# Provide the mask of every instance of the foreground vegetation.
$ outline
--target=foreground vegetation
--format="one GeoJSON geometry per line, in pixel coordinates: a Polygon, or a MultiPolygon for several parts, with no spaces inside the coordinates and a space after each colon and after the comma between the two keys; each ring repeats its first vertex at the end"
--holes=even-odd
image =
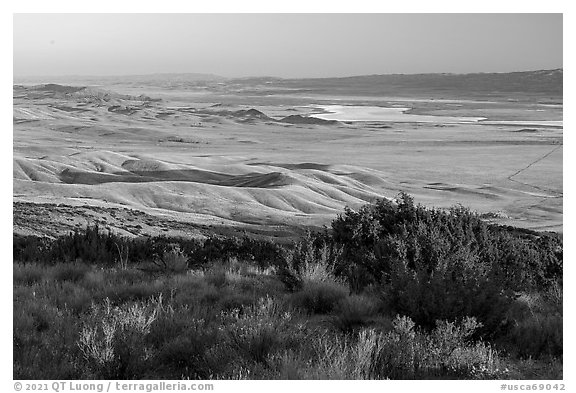
{"type": "Polygon", "coordinates": [[[56,239],[14,237],[14,378],[21,379],[177,379],[181,378],[248,379],[479,379],[557,379],[562,377],[562,237],[488,224],[460,206],[447,212],[416,206],[408,195],[402,195],[394,202],[383,200],[355,212],[347,209],[324,233],[311,234],[292,247],[247,239],[126,239],[95,228],[56,239]]]}

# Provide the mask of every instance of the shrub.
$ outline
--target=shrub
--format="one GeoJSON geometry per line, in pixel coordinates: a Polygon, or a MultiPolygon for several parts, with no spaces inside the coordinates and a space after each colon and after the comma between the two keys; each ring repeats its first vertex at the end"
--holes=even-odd
{"type": "Polygon", "coordinates": [[[306,256],[300,265],[299,273],[300,277],[303,281],[311,281],[320,282],[333,281],[335,276],[333,267],[331,261],[335,260],[331,254],[333,253],[325,243],[319,250],[318,255],[314,255],[314,251],[310,249],[307,250],[306,256]]]}
{"type": "Polygon", "coordinates": [[[506,290],[492,280],[485,266],[467,253],[455,252],[451,254],[447,253],[431,267],[418,258],[413,264],[408,260],[405,242],[398,239],[388,246],[396,248],[395,254],[389,262],[390,272],[386,281],[382,285],[382,297],[392,311],[410,316],[419,325],[430,329],[435,325],[435,321],[441,319],[453,320],[471,315],[479,319],[486,327],[485,332],[495,332],[515,294],[510,290],[506,290]]]}
{"type": "Polygon", "coordinates": [[[309,235],[300,246],[291,254],[283,275],[279,276],[291,291],[300,290],[291,296],[292,301],[294,305],[312,314],[325,314],[334,310],[340,300],[346,297],[349,291],[346,285],[340,280],[335,277],[333,265],[333,251],[325,244],[316,253],[309,235]]]}
{"type": "Polygon", "coordinates": [[[530,357],[539,358],[552,356],[560,358],[563,354],[563,318],[559,315],[540,315],[518,322],[504,338],[505,342],[505,346],[518,355],[524,358],[530,357]]]}
{"type": "Polygon", "coordinates": [[[47,269],[41,265],[34,263],[13,263],[13,280],[14,284],[25,285],[30,285],[34,283],[44,281],[47,277],[47,269]]]}
{"type": "Polygon", "coordinates": [[[93,297],[89,291],[77,283],[75,283],[68,281],[57,283],[50,285],[51,288],[47,288],[50,293],[46,293],[55,306],[69,311],[75,314],[81,314],[89,310],[93,301],[93,297]]]}
{"type": "Polygon", "coordinates": [[[77,336],[77,330],[76,320],[67,312],[52,305],[44,298],[32,297],[15,299],[13,318],[13,376],[17,379],[56,379],[60,377],[70,379],[81,379],[81,370],[77,368],[75,340],[77,336]]]}
{"type": "Polygon", "coordinates": [[[221,264],[215,264],[204,273],[204,278],[209,284],[213,285],[217,288],[221,288],[225,286],[228,282],[226,268],[221,264]]]}
{"type": "Polygon", "coordinates": [[[24,236],[14,233],[13,236],[13,257],[14,261],[23,262],[30,262],[45,263],[47,255],[49,255],[49,250],[52,243],[51,239],[44,237],[28,236],[24,236]]]}
{"type": "Polygon", "coordinates": [[[102,290],[107,283],[106,278],[105,272],[101,269],[99,270],[92,270],[87,272],[84,276],[82,283],[84,287],[93,291],[102,290]]]}
{"type": "Polygon", "coordinates": [[[150,332],[150,328],[156,317],[156,310],[150,311],[146,305],[135,303],[130,306],[118,307],[113,307],[108,299],[102,306],[94,305],[88,318],[88,322],[81,328],[78,345],[83,354],[87,366],[94,374],[94,378],[113,379],[127,379],[139,376],[144,368],[143,364],[149,357],[148,349],[143,345],[146,335],[150,332]]]}
{"type": "Polygon", "coordinates": [[[252,306],[255,302],[255,298],[251,295],[239,293],[226,293],[220,300],[221,309],[225,311],[230,311],[242,309],[252,306]]]}
{"type": "Polygon", "coordinates": [[[515,355],[525,358],[531,357],[536,359],[550,357],[563,357],[563,323],[562,308],[558,306],[558,299],[557,295],[533,293],[529,294],[525,293],[518,297],[506,315],[508,330],[499,338],[498,343],[515,355]]]}
{"type": "Polygon", "coordinates": [[[159,262],[156,262],[157,265],[168,271],[175,273],[181,273],[186,271],[188,267],[188,262],[186,257],[182,251],[180,250],[180,246],[177,244],[170,244],[169,249],[163,252],[159,262]]]}
{"type": "Polygon", "coordinates": [[[151,326],[149,334],[145,338],[147,344],[151,345],[154,350],[151,362],[151,376],[176,379],[181,378],[206,379],[212,374],[211,364],[205,355],[208,350],[219,342],[218,332],[208,326],[207,322],[200,316],[197,309],[192,308],[174,309],[170,304],[164,305],[161,295],[154,301],[156,305],[157,317],[151,326]]]}
{"type": "Polygon", "coordinates": [[[358,295],[351,295],[340,300],[334,311],[334,315],[331,319],[332,324],[338,329],[345,333],[351,333],[357,329],[367,325],[377,313],[380,306],[377,300],[366,296],[358,295]]]}
{"type": "Polygon", "coordinates": [[[318,281],[330,278],[334,276],[334,262],[341,256],[342,250],[330,242],[330,238],[327,233],[319,233],[313,234],[309,231],[305,236],[291,248],[284,249],[284,264],[280,265],[281,268],[287,268],[296,274],[302,279],[306,278],[318,281]]]}
{"type": "Polygon", "coordinates": [[[452,319],[475,315],[484,325],[485,332],[496,329],[503,319],[515,291],[530,289],[544,290],[560,280],[562,275],[562,238],[553,234],[544,234],[487,224],[475,214],[462,207],[455,207],[449,210],[429,209],[415,204],[407,194],[401,194],[396,201],[382,200],[363,207],[357,212],[348,209],[332,223],[332,242],[342,247],[342,256],[335,261],[335,275],[346,277],[355,290],[369,284],[382,285],[384,298],[395,312],[410,316],[417,324],[433,328],[436,319],[452,319]]]}
{"type": "Polygon", "coordinates": [[[150,282],[143,281],[130,284],[119,283],[105,288],[102,292],[102,296],[115,303],[121,303],[142,300],[144,300],[157,295],[167,290],[166,283],[162,281],[157,280],[150,282]]]}
{"type": "Polygon", "coordinates": [[[296,271],[290,268],[286,267],[282,267],[278,270],[277,275],[278,279],[284,284],[285,288],[288,292],[295,292],[301,290],[303,285],[302,279],[296,271]]]}
{"type": "MultiPolygon", "coordinates": [[[[432,269],[446,256],[455,252],[468,255],[487,267],[504,285],[514,289],[519,289],[537,286],[543,287],[562,275],[562,245],[561,238],[554,234],[544,234],[488,224],[481,220],[477,215],[462,207],[455,207],[449,210],[430,209],[415,205],[411,197],[401,193],[396,201],[380,200],[373,204],[364,206],[357,212],[348,209],[332,223],[334,241],[343,246],[343,260],[365,267],[377,279],[385,279],[390,272],[389,259],[395,256],[395,247],[389,248],[391,242],[403,240],[407,262],[411,269],[420,264],[432,269]]],[[[346,270],[340,265],[339,270],[346,270]]]]}
{"type": "MultiPolygon", "coordinates": [[[[284,263],[282,246],[270,241],[252,239],[248,237],[241,238],[212,236],[206,239],[189,239],[164,237],[128,238],[114,234],[108,230],[95,225],[82,229],[78,229],[73,232],[54,239],[44,237],[13,235],[13,256],[15,261],[22,262],[36,262],[44,264],[51,264],[63,262],[73,262],[79,259],[87,263],[126,268],[129,263],[142,263],[164,258],[164,252],[170,252],[176,244],[189,262],[196,268],[201,268],[216,260],[226,260],[230,258],[235,258],[252,262],[264,269],[274,265],[281,267],[284,263]]],[[[176,271],[184,270],[184,263],[178,254],[174,257],[179,259],[175,262],[176,271]]]]}
{"type": "Polygon", "coordinates": [[[90,266],[82,263],[77,262],[75,263],[60,263],[55,265],[50,269],[51,277],[56,281],[66,281],[77,282],[83,279],[90,269],[90,266]]]}
{"type": "Polygon", "coordinates": [[[418,330],[408,317],[397,317],[394,322],[394,330],[386,334],[370,329],[360,331],[356,340],[328,337],[320,339],[317,344],[318,362],[307,372],[320,378],[355,379],[430,379],[439,377],[453,379],[499,378],[505,375],[499,369],[499,361],[496,353],[488,346],[481,342],[468,342],[469,337],[479,325],[472,319],[466,319],[459,324],[441,321],[431,335],[418,330]]]}
{"type": "Polygon", "coordinates": [[[57,238],[49,245],[49,249],[45,259],[51,262],[73,262],[79,260],[89,262],[102,264],[110,266],[114,264],[118,257],[117,245],[125,243],[121,241],[116,241],[116,236],[109,231],[102,231],[98,225],[88,226],[84,231],[77,230],[73,233],[57,238]]]}
{"type": "Polygon", "coordinates": [[[312,314],[325,314],[329,313],[335,309],[341,300],[348,296],[348,288],[342,284],[334,281],[322,281],[318,282],[314,281],[307,281],[300,292],[294,293],[291,298],[294,305],[312,314]]]}
{"type": "Polygon", "coordinates": [[[237,310],[230,313],[225,313],[224,316],[228,322],[226,330],[233,349],[237,351],[238,355],[242,358],[252,362],[258,362],[262,363],[266,362],[269,354],[282,348],[284,341],[283,334],[289,327],[292,316],[289,312],[284,312],[279,304],[269,297],[258,299],[257,305],[247,308],[242,314],[237,310]]]}
{"type": "Polygon", "coordinates": [[[115,284],[118,285],[126,285],[139,284],[148,279],[149,277],[146,273],[138,269],[132,268],[128,269],[106,270],[112,274],[107,274],[107,278],[115,284]]]}
{"type": "MultiPolygon", "coordinates": [[[[205,357],[205,353],[207,346],[202,337],[185,335],[183,336],[176,336],[168,340],[159,350],[154,360],[154,365],[157,370],[161,372],[164,378],[177,379],[187,378],[194,379],[209,379],[210,373],[205,357]]],[[[155,372],[154,376],[159,375],[155,372]]]]}
{"type": "Polygon", "coordinates": [[[519,359],[510,364],[510,369],[507,375],[509,379],[538,380],[563,380],[563,368],[562,359],[555,358],[535,360],[531,358],[519,359]]]}
{"type": "Polygon", "coordinates": [[[277,295],[285,293],[285,287],[282,282],[278,279],[278,275],[267,275],[255,276],[251,275],[242,277],[230,286],[231,290],[243,293],[248,293],[251,295],[258,297],[263,297],[267,295],[277,295]]]}

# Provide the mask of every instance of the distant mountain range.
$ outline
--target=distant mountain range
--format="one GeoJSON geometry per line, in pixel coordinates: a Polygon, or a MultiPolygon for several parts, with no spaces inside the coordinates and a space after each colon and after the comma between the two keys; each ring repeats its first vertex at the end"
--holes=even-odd
{"type": "Polygon", "coordinates": [[[50,76],[14,76],[14,84],[29,83],[43,84],[46,83],[61,83],[65,84],[76,83],[92,83],[96,84],[105,83],[114,83],[163,82],[171,82],[175,83],[188,82],[210,82],[227,80],[228,78],[212,74],[194,73],[157,73],[153,74],[131,75],[74,75],[50,76]]]}
{"type": "Polygon", "coordinates": [[[254,90],[254,94],[264,94],[264,91],[279,90],[296,93],[356,95],[375,96],[425,94],[436,96],[456,96],[479,97],[508,94],[515,96],[530,95],[544,96],[561,99],[563,92],[563,68],[558,69],[502,73],[478,73],[462,74],[440,73],[418,74],[391,74],[317,78],[290,78],[262,77],[228,78],[212,74],[190,73],[173,73],[142,75],[114,76],[77,76],[14,78],[14,83],[72,83],[77,82],[133,84],[153,84],[169,87],[176,87],[183,85],[208,87],[222,85],[244,86],[249,91],[251,87],[261,86],[254,90]]]}
{"type": "MultiPolygon", "coordinates": [[[[395,74],[371,75],[331,78],[287,79],[279,79],[264,78],[262,82],[271,87],[290,89],[296,89],[310,93],[325,94],[376,95],[384,96],[389,95],[417,93],[429,93],[453,95],[482,96],[504,94],[524,94],[545,95],[553,97],[562,97],[563,91],[563,69],[502,73],[482,73],[460,74],[439,73],[427,74],[395,74]]],[[[256,77],[246,81],[253,83],[257,81],[256,77]]]]}

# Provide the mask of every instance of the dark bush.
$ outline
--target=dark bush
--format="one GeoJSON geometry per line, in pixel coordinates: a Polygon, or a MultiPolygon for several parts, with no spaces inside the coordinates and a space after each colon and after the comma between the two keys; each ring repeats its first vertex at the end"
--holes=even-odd
{"type": "Polygon", "coordinates": [[[334,315],[330,320],[333,326],[344,333],[351,333],[362,327],[367,326],[378,313],[380,306],[374,298],[357,295],[354,295],[343,298],[335,308],[334,315]]]}
{"type": "Polygon", "coordinates": [[[284,259],[282,246],[269,241],[246,238],[212,236],[206,239],[190,239],[161,237],[132,238],[122,237],[95,225],[54,239],[13,234],[13,252],[14,262],[36,262],[44,264],[68,263],[80,260],[86,263],[108,266],[120,266],[121,261],[127,260],[128,264],[156,261],[162,261],[165,257],[172,263],[170,270],[184,271],[186,263],[180,257],[185,257],[189,268],[205,268],[215,261],[225,261],[231,258],[252,262],[263,268],[271,266],[282,266],[284,259]]]}
{"type": "Polygon", "coordinates": [[[213,285],[217,288],[221,288],[225,286],[227,282],[226,270],[224,266],[219,264],[216,264],[206,271],[204,275],[206,282],[213,285]]]}
{"type": "Polygon", "coordinates": [[[184,377],[192,379],[208,379],[210,376],[210,371],[207,367],[207,363],[205,359],[206,344],[201,337],[178,336],[166,342],[161,348],[153,361],[156,376],[160,372],[164,378],[177,379],[184,377]]]}
{"type": "Polygon", "coordinates": [[[379,285],[383,288],[384,299],[395,312],[409,316],[419,325],[432,328],[437,320],[452,320],[472,315],[484,324],[484,329],[494,332],[502,320],[505,312],[517,291],[544,290],[562,279],[562,239],[557,234],[536,232],[489,224],[481,220],[478,215],[462,207],[455,207],[449,210],[431,209],[415,204],[410,196],[402,193],[396,201],[384,200],[363,207],[357,212],[348,209],[332,223],[332,243],[343,248],[335,263],[335,273],[345,278],[357,290],[369,284],[379,285]]]}
{"type": "Polygon", "coordinates": [[[523,358],[562,357],[563,353],[563,324],[562,307],[557,298],[553,297],[546,293],[526,293],[519,296],[506,313],[507,329],[504,335],[497,340],[499,344],[515,355],[523,358]]]}
{"type": "Polygon", "coordinates": [[[77,282],[83,279],[86,274],[90,269],[90,266],[82,263],[75,263],[65,264],[61,263],[54,266],[54,267],[51,271],[53,279],[57,281],[66,281],[77,282]]]}
{"type": "Polygon", "coordinates": [[[338,305],[340,301],[348,295],[348,289],[341,284],[330,281],[321,282],[311,281],[305,283],[302,290],[292,295],[292,300],[294,305],[312,314],[327,314],[334,310],[338,305]]]}
{"type": "Polygon", "coordinates": [[[30,285],[37,282],[40,282],[46,279],[47,271],[45,266],[34,263],[19,263],[13,265],[13,280],[14,284],[26,285],[30,285]]]}

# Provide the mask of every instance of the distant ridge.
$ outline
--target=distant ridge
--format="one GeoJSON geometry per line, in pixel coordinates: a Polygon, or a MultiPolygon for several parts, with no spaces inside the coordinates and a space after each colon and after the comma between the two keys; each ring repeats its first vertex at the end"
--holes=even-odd
{"type": "Polygon", "coordinates": [[[563,95],[563,68],[556,69],[495,73],[469,73],[463,74],[447,73],[399,74],[382,74],[339,77],[311,78],[278,78],[267,76],[260,77],[228,78],[212,74],[190,73],[162,73],[143,75],[105,76],[86,76],[14,78],[14,83],[63,83],[69,85],[80,83],[84,84],[131,84],[137,86],[148,84],[170,89],[188,87],[193,88],[197,87],[219,91],[231,87],[240,91],[258,95],[281,90],[286,94],[313,93],[311,94],[373,96],[411,96],[487,98],[500,95],[507,95],[511,99],[525,99],[530,95],[561,100],[563,95]]]}
{"type": "Polygon", "coordinates": [[[395,73],[373,74],[366,74],[336,77],[327,77],[305,78],[278,78],[281,79],[291,80],[300,79],[345,79],[353,78],[374,77],[407,77],[430,76],[460,76],[483,75],[499,75],[522,74],[532,74],[546,76],[554,76],[559,74],[563,75],[563,68],[557,68],[555,69],[521,71],[501,72],[479,72],[461,73],[449,72],[427,73],[395,73]]]}
{"type": "Polygon", "coordinates": [[[304,89],[308,92],[323,94],[343,93],[347,94],[384,95],[388,94],[429,92],[431,93],[457,95],[479,95],[483,96],[496,94],[523,93],[561,97],[563,93],[563,68],[558,69],[500,73],[476,73],[462,74],[440,73],[418,74],[392,74],[370,75],[330,78],[286,79],[276,82],[277,87],[296,89],[304,89]]]}
{"type": "Polygon", "coordinates": [[[214,74],[196,73],[154,73],[152,74],[118,75],[73,75],[51,76],[14,76],[13,83],[72,83],[77,82],[86,83],[88,82],[98,84],[104,82],[112,83],[127,82],[153,81],[162,82],[214,82],[227,80],[228,78],[214,74]]]}
{"type": "MultiPolygon", "coordinates": [[[[219,75],[200,73],[155,73],[151,74],[142,74],[121,76],[129,80],[144,80],[155,79],[159,80],[182,81],[212,81],[225,80],[230,79],[219,75]]],[[[109,77],[112,78],[120,78],[118,77],[109,77]]]]}
{"type": "MultiPolygon", "coordinates": [[[[281,90],[285,94],[301,94],[368,96],[412,96],[417,95],[422,97],[487,99],[496,96],[505,96],[509,99],[522,100],[537,97],[557,100],[561,100],[563,95],[563,68],[559,69],[494,73],[469,73],[465,74],[447,73],[399,74],[381,74],[338,77],[287,79],[267,77],[263,78],[235,79],[229,80],[228,83],[242,85],[248,89],[254,85],[266,86],[262,93],[267,90],[281,90]]],[[[259,94],[255,89],[254,94],[259,94]]]]}

